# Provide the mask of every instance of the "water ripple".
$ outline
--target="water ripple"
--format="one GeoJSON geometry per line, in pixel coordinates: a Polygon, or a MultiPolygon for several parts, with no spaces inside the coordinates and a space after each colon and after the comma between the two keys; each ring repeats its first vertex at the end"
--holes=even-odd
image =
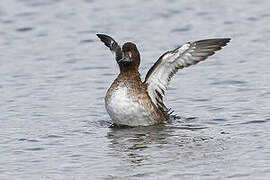
{"type": "Polygon", "coordinates": [[[17,32],[26,32],[34,30],[34,28],[30,27],[24,27],[16,29],[17,32]]]}
{"type": "Polygon", "coordinates": [[[23,150],[32,151],[41,151],[46,149],[38,147],[34,147],[32,148],[27,148],[23,150]]]}
{"type": "Polygon", "coordinates": [[[0,95],[1,129],[0,133],[1,155],[0,179],[173,179],[269,179],[270,172],[269,145],[270,100],[269,81],[269,37],[270,32],[269,21],[269,1],[195,1],[179,1],[175,0],[161,1],[103,1],[85,0],[79,1],[47,0],[1,0],[0,15],[1,36],[0,43],[0,95]],[[104,97],[108,88],[119,71],[113,60],[103,58],[111,55],[109,49],[104,46],[94,34],[103,32],[114,37],[120,45],[127,41],[135,42],[141,54],[141,69],[142,79],[154,62],[161,54],[188,41],[221,37],[232,37],[233,41],[222,50],[197,65],[182,69],[174,76],[168,89],[166,105],[173,108],[177,114],[181,114],[180,118],[172,118],[166,123],[149,127],[113,127],[104,105],[104,97]]]}

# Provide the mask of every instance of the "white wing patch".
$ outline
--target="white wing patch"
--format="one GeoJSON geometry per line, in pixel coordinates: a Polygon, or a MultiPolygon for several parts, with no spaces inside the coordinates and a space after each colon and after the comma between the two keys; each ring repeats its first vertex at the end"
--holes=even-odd
{"type": "Polygon", "coordinates": [[[163,109],[165,111],[169,111],[164,104],[163,101],[165,94],[167,88],[171,78],[178,70],[189,66],[197,63],[204,60],[209,56],[213,55],[215,51],[219,50],[229,42],[231,38],[221,38],[219,39],[210,39],[197,41],[193,42],[189,42],[177,48],[172,51],[167,52],[161,56],[158,60],[150,69],[147,74],[144,82],[148,85],[147,87],[148,93],[152,100],[155,105],[159,108],[163,109]]]}

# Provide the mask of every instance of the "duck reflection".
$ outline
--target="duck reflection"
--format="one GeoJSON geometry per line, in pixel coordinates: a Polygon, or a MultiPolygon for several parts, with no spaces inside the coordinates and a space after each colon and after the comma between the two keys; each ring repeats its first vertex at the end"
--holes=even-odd
{"type": "Polygon", "coordinates": [[[152,163],[156,157],[162,157],[162,154],[168,157],[168,153],[175,150],[175,148],[178,149],[191,142],[193,142],[194,136],[195,131],[201,130],[205,128],[194,124],[184,123],[180,123],[178,122],[174,124],[162,124],[154,126],[142,127],[114,127],[110,128],[107,134],[107,138],[110,140],[109,147],[112,151],[110,152],[112,156],[115,156],[129,162],[128,164],[132,166],[140,166],[145,164],[152,163]]]}
{"type": "Polygon", "coordinates": [[[109,145],[110,149],[114,149],[114,155],[119,156],[125,158],[135,165],[139,166],[143,164],[147,159],[151,158],[150,155],[149,150],[153,150],[153,147],[158,146],[158,148],[162,148],[163,145],[167,144],[167,139],[170,135],[170,129],[166,126],[161,124],[157,126],[141,127],[130,128],[130,127],[121,128],[117,127],[111,128],[106,137],[112,141],[109,145]]]}

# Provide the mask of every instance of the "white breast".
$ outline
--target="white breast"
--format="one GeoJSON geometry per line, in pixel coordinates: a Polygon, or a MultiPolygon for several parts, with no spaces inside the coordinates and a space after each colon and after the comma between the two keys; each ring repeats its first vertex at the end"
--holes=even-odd
{"type": "Polygon", "coordinates": [[[133,126],[146,126],[154,124],[156,122],[150,116],[150,112],[146,109],[140,104],[132,99],[128,94],[128,88],[124,86],[118,86],[120,87],[114,89],[111,93],[111,96],[107,99],[106,100],[105,105],[106,109],[112,120],[114,124],[133,126]]]}

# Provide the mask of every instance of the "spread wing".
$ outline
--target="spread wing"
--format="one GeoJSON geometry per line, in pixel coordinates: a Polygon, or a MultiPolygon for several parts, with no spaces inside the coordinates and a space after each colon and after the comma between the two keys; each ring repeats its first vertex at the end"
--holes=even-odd
{"type": "Polygon", "coordinates": [[[122,53],[121,48],[115,40],[111,37],[107,35],[103,34],[96,34],[103,43],[108,47],[109,47],[112,52],[115,56],[116,61],[119,61],[122,57],[122,53]]]}
{"type": "Polygon", "coordinates": [[[164,53],[150,69],[147,74],[144,82],[147,86],[148,93],[155,105],[165,111],[169,111],[164,104],[163,101],[165,95],[165,91],[167,88],[172,76],[180,69],[196,64],[201,61],[205,60],[209,56],[213,55],[216,51],[227,45],[231,38],[220,38],[218,39],[209,39],[186,43],[179,47],[171,51],[164,53]]]}

